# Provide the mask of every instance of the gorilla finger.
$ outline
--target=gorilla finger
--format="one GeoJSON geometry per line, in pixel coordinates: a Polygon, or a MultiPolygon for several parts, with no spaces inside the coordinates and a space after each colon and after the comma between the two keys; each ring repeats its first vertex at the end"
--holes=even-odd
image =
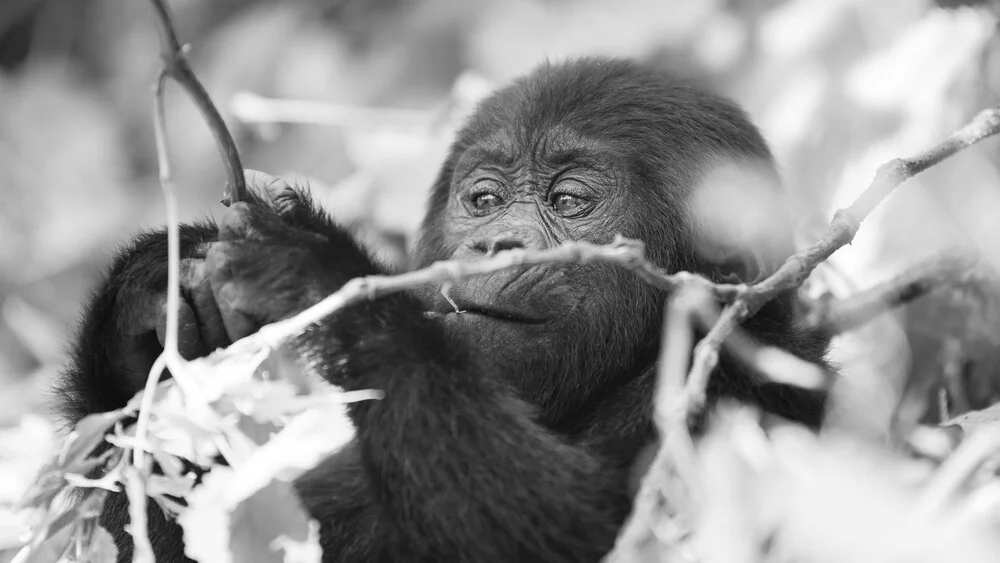
{"type": "Polygon", "coordinates": [[[260,328],[260,324],[248,313],[239,306],[241,301],[239,288],[231,283],[224,283],[218,286],[213,284],[214,294],[227,335],[233,342],[256,332],[260,328]]]}
{"type": "MultiPolygon", "coordinates": [[[[210,351],[230,344],[222,322],[222,318],[212,292],[205,260],[191,260],[181,260],[181,276],[182,296],[186,299],[194,314],[202,341],[210,351]]],[[[213,245],[206,245],[205,257],[213,245]]]]}
{"type": "Polygon", "coordinates": [[[209,351],[228,346],[232,342],[228,336],[220,310],[213,294],[210,280],[206,277],[200,281],[197,285],[187,288],[187,297],[196,317],[202,341],[209,351]]]}
{"type": "Polygon", "coordinates": [[[261,198],[265,201],[269,201],[273,200],[275,196],[291,188],[289,184],[280,178],[260,171],[245,168],[244,172],[246,185],[261,198]]]}
{"type": "Polygon", "coordinates": [[[127,337],[138,336],[154,330],[160,309],[165,304],[165,297],[161,294],[148,291],[140,291],[123,294],[119,305],[118,322],[122,334],[127,337]]]}
{"type": "Polygon", "coordinates": [[[235,202],[222,212],[218,219],[219,241],[247,239],[254,235],[254,230],[251,225],[251,218],[254,211],[250,204],[246,202],[235,202]]]}
{"type": "MultiPolygon", "coordinates": [[[[178,352],[185,359],[190,360],[206,355],[209,351],[201,339],[195,314],[187,302],[182,299],[178,310],[177,343],[178,352]]],[[[156,332],[157,338],[161,345],[165,345],[167,333],[166,324],[168,310],[165,303],[160,312],[156,325],[156,332]]]]}
{"type": "Polygon", "coordinates": [[[184,258],[180,260],[179,271],[180,285],[182,289],[197,286],[201,281],[207,277],[207,272],[205,266],[204,258],[211,247],[211,244],[205,244],[200,250],[200,256],[193,258],[184,258]]]}

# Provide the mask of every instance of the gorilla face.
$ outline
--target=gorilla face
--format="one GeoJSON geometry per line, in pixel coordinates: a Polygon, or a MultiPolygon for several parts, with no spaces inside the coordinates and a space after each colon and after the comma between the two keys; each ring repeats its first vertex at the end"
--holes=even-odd
{"type": "MultiPolygon", "coordinates": [[[[638,361],[651,362],[662,296],[626,272],[605,265],[546,265],[510,270],[456,284],[445,294],[438,292],[426,294],[430,311],[444,315],[451,332],[473,343],[475,349],[497,365],[523,397],[558,419],[618,373],[634,373],[638,361]]],[[[496,130],[454,155],[454,167],[447,184],[444,205],[432,221],[441,240],[434,259],[478,259],[511,249],[544,250],[568,241],[610,242],[616,234],[636,235],[641,206],[628,189],[630,175],[618,147],[604,140],[587,138],[575,129],[561,125],[518,131],[512,125],[496,130]]]]}
{"type": "MultiPolygon", "coordinates": [[[[416,252],[416,266],[446,259],[476,259],[512,249],[542,250],[569,241],[609,242],[618,234],[645,241],[650,259],[669,269],[710,270],[696,257],[692,223],[686,214],[692,191],[711,163],[729,159],[771,161],[765,143],[743,114],[730,104],[709,94],[692,95],[692,90],[664,75],[637,72],[633,65],[597,60],[583,64],[546,66],[486,99],[459,135],[435,185],[416,252]]],[[[443,315],[454,333],[471,342],[475,350],[500,368],[524,399],[539,406],[552,421],[574,410],[604,385],[640,372],[655,361],[663,296],[629,273],[606,265],[540,265],[455,284],[446,296],[434,290],[423,295],[430,312],[443,315]]]]}

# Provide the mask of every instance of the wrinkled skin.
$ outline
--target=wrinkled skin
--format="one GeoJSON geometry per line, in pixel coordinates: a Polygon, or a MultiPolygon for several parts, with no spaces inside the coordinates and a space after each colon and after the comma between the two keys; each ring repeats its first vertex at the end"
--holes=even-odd
{"type": "MultiPolygon", "coordinates": [[[[653,439],[650,401],[664,295],[616,267],[590,264],[535,266],[465,281],[449,288],[447,297],[436,287],[362,303],[307,330],[294,344],[301,358],[327,380],[348,389],[383,388],[386,399],[354,405],[349,412],[358,431],[354,443],[295,483],[312,516],[320,522],[324,561],[596,561],[608,551],[630,506],[629,469],[639,450],[653,439]]],[[[540,68],[485,101],[458,136],[434,186],[413,261],[417,267],[442,259],[473,260],[515,248],[537,250],[576,240],[607,243],[617,234],[645,240],[652,260],[667,268],[696,270],[719,279],[756,277],[762,260],[751,254],[708,248],[687,211],[692,190],[711,162],[759,162],[778,189],[768,148],[752,124],[733,104],[626,61],[590,59],[540,68]]],[[[382,272],[382,268],[304,192],[257,177],[254,201],[234,205],[214,223],[182,227],[182,254],[185,259],[180,339],[182,354],[194,358],[304,309],[352,278],[382,272]]],[[[142,385],[151,362],[161,348],[166,267],[165,236],[161,231],[140,236],[117,259],[86,310],[72,364],[62,385],[67,419],[122,406],[142,385]]],[[[758,382],[731,359],[724,356],[709,388],[712,400],[725,395],[814,426],[822,415],[823,396],[758,382]]],[[[822,362],[826,339],[797,331],[787,296],[769,305],[746,326],[760,341],[780,345],[808,360],[822,362]]],[[[159,561],[184,561],[180,530],[151,505],[151,536],[159,561]]],[[[132,557],[124,496],[114,495],[102,515],[126,562],[132,557]]]]}

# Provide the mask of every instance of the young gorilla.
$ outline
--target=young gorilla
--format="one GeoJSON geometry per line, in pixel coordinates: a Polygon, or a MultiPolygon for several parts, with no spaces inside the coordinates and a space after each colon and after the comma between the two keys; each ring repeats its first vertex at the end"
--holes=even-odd
{"type": "MultiPolygon", "coordinates": [[[[294,345],[306,364],[345,389],[382,388],[385,399],[357,404],[349,411],[358,431],[355,443],[299,480],[297,487],[311,514],[321,523],[324,561],[598,561],[611,547],[632,502],[627,485],[630,466],[640,448],[655,438],[649,417],[664,295],[617,267],[587,264],[531,267],[456,284],[450,292],[461,314],[436,289],[366,302],[310,328],[294,345]]],[[[587,59],[543,66],[487,99],[459,134],[433,188],[414,261],[417,268],[441,259],[474,259],[517,247],[536,251],[576,239],[607,244],[616,233],[646,241],[652,260],[672,270],[696,270],[717,278],[759,276],[755,255],[703,249],[699,225],[689,215],[693,190],[715,162],[762,163],[777,189],[769,148],[745,115],[734,104],[624,60],[587,59]]],[[[352,278],[383,272],[367,253],[300,190],[263,191],[259,201],[234,205],[217,225],[199,223],[181,228],[185,275],[180,341],[184,355],[198,356],[308,307],[352,278]]],[[[166,274],[166,235],[160,231],[139,237],[115,260],[108,279],[90,302],[64,389],[68,419],[120,407],[141,387],[160,346],[166,274]]],[[[760,383],[725,356],[710,389],[712,397],[731,396],[815,427],[822,417],[822,396],[760,383]]],[[[788,298],[770,304],[746,326],[759,340],[783,346],[809,361],[822,362],[826,341],[796,332],[788,298]]],[[[180,530],[151,505],[151,537],[160,562],[184,561],[180,530]]],[[[132,558],[124,495],[110,499],[102,519],[116,537],[122,562],[132,558]]]]}

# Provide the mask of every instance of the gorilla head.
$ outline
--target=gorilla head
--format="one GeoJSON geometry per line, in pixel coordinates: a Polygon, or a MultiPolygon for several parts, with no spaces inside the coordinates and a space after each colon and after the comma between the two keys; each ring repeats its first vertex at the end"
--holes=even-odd
{"type": "MultiPolygon", "coordinates": [[[[742,111],[727,101],[625,60],[588,59],[557,65],[547,64],[486,99],[459,134],[435,183],[414,258],[418,267],[437,260],[482,258],[509,249],[545,249],[573,239],[607,244],[617,234],[645,241],[651,260],[671,270],[692,269],[717,277],[735,274],[744,279],[757,273],[752,253],[732,251],[721,244],[705,244],[707,227],[692,210],[695,189],[720,168],[735,167],[755,176],[753,184],[774,192],[778,183],[767,144],[742,111]]],[[[597,265],[527,267],[455,285],[447,295],[427,295],[433,312],[446,314],[450,327],[474,342],[477,350],[499,365],[525,400],[540,406],[548,423],[555,423],[602,389],[651,366],[655,358],[664,295],[621,269],[597,265]]]]}

